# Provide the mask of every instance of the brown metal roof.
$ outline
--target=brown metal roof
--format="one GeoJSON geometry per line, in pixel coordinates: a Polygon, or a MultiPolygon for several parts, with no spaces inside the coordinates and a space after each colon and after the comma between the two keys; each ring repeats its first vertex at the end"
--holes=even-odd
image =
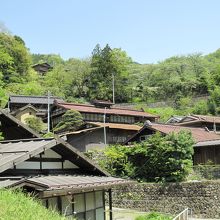
{"type": "Polygon", "coordinates": [[[26,185],[31,186],[37,190],[42,192],[42,197],[46,197],[50,195],[55,192],[56,192],[56,196],[58,194],[68,194],[72,193],[98,190],[111,188],[114,186],[128,184],[134,181],[119,178],[102,176],[91,176],[73,175],[75,176],[69,175],[59,175],[57,176],[53,175],[51,176],[42,176],[25,179],[16,182],[11,184],[12,187],[17,187],[26,185]]]}
{"type": "Polygon", "coordinates": [[[220,135],[216,134],[217,133],[207,131],[205,128],[184,127],[183,126],[164,124],[151,123],[145,125],[135,134],[133,136],[126,140],[125,144],[129,143],[127,142],[132,142],[133,139],[144,130],[147,129],[148,129],[152,130],[156,132],[160,132],[164,134],[168,134],[173,132],[176,133],[180,132],[181,130],[185,130],[190,131],[195,142],[200,142],[212,140],[220,140],[220,135]]]}
{"type": "Polygon", "coordinates": [[[119,115],[136,116],[152,118],[158,118],[160,117],[143,111],[133,110],[129,109],[111,108],[105,108],[107,109],[101,108],[97,108],[93,105],[89,105],[70,103],[66,103],[62,102],[60,103],[56,102],[56,105],[62,108],[67,109],[71,109],[76,110],[80,112],[91,113],[97,113],[104,114],[104,113],[112,115],[119,115]]]}
{"type": "Polygon", "coordinates": [[[161,124],[156,124],[152,123],[152,125],[148,125],[147,128],[152,129],[156,131],[158,131],[162,133],[167,134],[174,132],[177,133],[182,130],[186,130],[191,131],[193,137],[195,141],[195,142],[199,142],[211,140],[220,140],[220,136],[212,132],[209,132],[204,129],[205,128],[198,128],[186,127],[173,125],[161,124]]]}
{"type": "Polygon", "coordinates": [[[113,123],[109,123],[93,122],[88,122],[88,124],[95,125],[101,127],[105,127],[103,126],[108,127],[114,129],[132,130],[137,131],[141,129],[141,127],[137,125],[131,124],[125,124],[113,123]]]}
{"type": "Polygon", "coordinates": [[[74,188],[76,189],[84,187],[92,187],[100,185],[105,185],[128,182],[125,180],[120,178],[95,176],[84,176],[80,175],[74,176],[67,176],[61,175],[59,176],[49,176],[37,177],[31,178],[26,181],[30,182],[35,183],[42,185],[43,185],[49,190],[65,188],[74,188]]]}

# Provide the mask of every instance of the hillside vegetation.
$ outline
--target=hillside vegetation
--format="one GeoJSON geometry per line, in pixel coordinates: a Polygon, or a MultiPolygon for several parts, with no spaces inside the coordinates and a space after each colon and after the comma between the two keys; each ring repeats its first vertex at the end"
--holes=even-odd
{"type": "Polygon", "coordinates": [[[53,54],[31,54],[27,48],[24,41],[18,36],[14,36],[4,33],[0,33],[0,103],[3,107],[7,100],[8,94],[39,95],[45,95],[49,89],[53,96],[59,96],[70,102],[87,102],[93,99],[113,100],[112,93],[113,88],[112,84],[114,81],[115,95],[115,99],[116,103],[150,103],[160,101],[172,101],[173,105],[174,113],[183,114],[187,113],[206,114],[212,114],[216,115],[220,113],[220,49],[214,52],[205,56],[198,53],[171,57],[155,64],[139,64],[135,62],[120,48],[112,48],[108,45],[102,48],[97,44],[91,54],[87,59],[79,59],[71,58],[67,60],[63,60],[59,55],[53,54]],[[53,69],[44,76],[39,75],[31,67],[33,64],[46,62],[53,66],[53,69]],[[195,103],[192,97],[203,96],[209,96],[209,100],[203,100],[195,103]]]}
{"type": "Polygon", "coordinates": [[[42,206],[40,202],[32,197],[25,195],[21,192],[14,191],[10,190],[2,190],[1,188],[0,193],[0,220],[53,220],[64,220],[67,218],[60,216],[57,212],[50,210],[49,210],[42,206]]]}

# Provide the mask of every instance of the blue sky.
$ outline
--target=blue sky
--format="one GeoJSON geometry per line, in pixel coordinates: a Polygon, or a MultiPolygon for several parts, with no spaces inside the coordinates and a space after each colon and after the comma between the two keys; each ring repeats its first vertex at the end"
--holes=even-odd
{"type": "Polygon", "coordinates": [[[71,57],[80,58],[85,58],[91,55],[92,50],[98,42],[103,48],[107,43],[113,48],[122,48],[135,61],[141,63],[155,63],[175,55],[179,55],[200,52],[204,54],[210,53],[220,48],[220,15],[219,11],[220,7],[220,0],[6,0],[0,0],[0,22],[4,23],[13,34],[21,36],[32,53],[53,53],[60,54],[65,60],[71,57]]]}

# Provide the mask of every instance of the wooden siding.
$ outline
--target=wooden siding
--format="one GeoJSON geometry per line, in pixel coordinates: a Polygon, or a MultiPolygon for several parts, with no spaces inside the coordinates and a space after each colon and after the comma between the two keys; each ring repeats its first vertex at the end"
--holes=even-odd
{"type": "Polygon", "coordinates": [[[206,147],[195,147],[194,150],[194,165],[202,164],[206,164],[207,162],[211,162],[215,164],[220,164],[220,146],[208,146],[206,147]]]}

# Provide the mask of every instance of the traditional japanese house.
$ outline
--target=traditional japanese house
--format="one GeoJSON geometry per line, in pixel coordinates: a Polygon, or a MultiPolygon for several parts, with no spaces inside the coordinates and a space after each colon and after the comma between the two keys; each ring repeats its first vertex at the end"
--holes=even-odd
{"type": "Polygon", "coordinates": [[[53,67],[49,64],[45,62],[44,63],[40,63],[33,65],[32,66],[33,69],[39,74],[43,76],[44,75],[49,71],[53,69],[53,67]]]}
{"type": "Polygon", "coordinates": [[[87,122],[84,126],[77,131],[69,132],[61,136],[65,137],[66,141],[72,145],[76,148],[81,151],[87,151],[93,149],[98,149],[106,147],[106,145],[113,144],[121,144],[125,142],[128,137],[130,137],[138,131],[141,127],[137,125],[125,124],[109,123],[91,122],[87,122]]]}
{"type": "Polygon", "coordinates": [[[148,122],[134,135],[130,138],[128,138],[124,144],[129,145],[133,144],[132,143],[144,141],[148,139],[151,135],[157,133],[155,132],[160,132],[161,134],[166,135],[172,133],[172,132],[177,133],[182,130],[185,130],[190,131],[195,142],[194,147],[194,157],[193,159],[194,165],[208,163],[206,162],[211,161],[215,164],[220,164],[220,137],[217,133],[211,132],[204,128],[185,127],[181,126],[164,124],[159,124],[148,122]]]}
{"type": "Polygon", "coordinates": [[[185,116],[185,117],[181,119],[178,123],[179,126],[194,127],[205,127],[209,129],[211,131],[220,131],[220,117],[216,116],[202,115],[197,115],[193,114],[191,115],[185,116]]]}
{"type": "Polygon", "coordinates": [[[142,111],[144,110],[134,110],[114,107],[111,103],[107,102],[108,103],[99,101],[100,102],[95,101],[93,105],[79,104],[73,103],[55,102],[53,107],[51,111],[52,122],[52,126],[54,127],[62,120],[62,116],[67,110],[71,110],[72,109],[80,112],[82,115],[85,122],[98,122],[113,123],[128,124],[132,124],[140,122],[145,122],[146,120],[155,121],[160,117],[155,115],[142,111]]]}
{"type": "MultiPolygon", "coordinates": [[[[79,220],[87,220],[91,219],[98,220],[105,220],[105,194],[108,194],[110,211],[112,210],[111,192],[111,188],[118,185],[127,184],[132,181],[112,177],[73,147],[58,137],[48,139],[40,138],[5,141],[0,141],[0,187],[11,187],[15,188],[20,187],[29,192],[33,192],[42,202],[47,207],[56,208],[61,213],[67,216],[75,216],[79,220]]],[[[112,213],[109,218],[112,220],[112,213]]]]}
{"type": "Polygon", "coordinates": [[[23,123],[26,123],[26,119],[30,117],[37,117],[38,110],[33,106],[30,104],[29,104],[25,106],[21,108],[20,108],[17,110],[13,112],[10,113],[16,118],[23,123]]]}
{"type": "Polygon", "coordinates": [[[57,100],[61,102],[64,101],[60,98],[51,96],[48,100],[48,96],[34,96],[16,95],[10,95],[9,98],[8,102],[5,107],[6,108],[7,108],[10,113],[14,113],[18,111],[19,111],[19,109],[23,110],[24,107],[28,105],[30,105],[33,107],[37,110],[36,115],[38,117],[44,118],[47,114],[48,110],[48,102],[52,108],[52,106],[55,100],[57,100]]]}

